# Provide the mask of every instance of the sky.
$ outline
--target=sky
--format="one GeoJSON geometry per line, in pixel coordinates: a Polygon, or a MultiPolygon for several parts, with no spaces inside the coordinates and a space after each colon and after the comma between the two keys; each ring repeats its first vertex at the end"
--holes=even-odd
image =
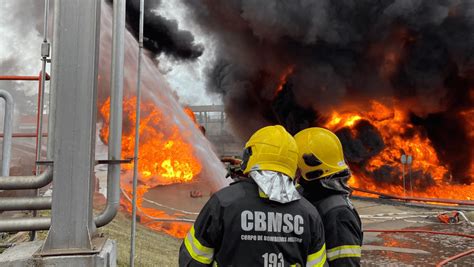
{"type": "MultiPolygon", "coordinates": [[[[42,28],[36,26],[37,20],[33,18],[42,12],[27,10],[18,11],[16,0],[0,0],[0,75],[37,75],[41,68],[40,53],[40,48],[42,40],[42,33],[36,28],[42,28]]],[[[204,34],[190,22],[186,20],[186,10],[180,0],[166,0],[157,12],[166,17],[177,20],[180,28],[191,31],[194,35],[197,42],[203,44],[205,48],[204,54],[194,62],[177,62],[164,55],[160,55],[158,59],[159,65],[157,66],[173,89],[177,92],[180,102],[185,105],[202,105],[221,104],[220,96],[214,95],[208,95],[205,89],[205,78],[204,69],[209,65],[213,58],[212,40],[204,34]]],[[[37,93],[37,86],[33,83],[17,82],[14,87],[23,91],[28,95],[33,95],[37,93]]],[[[35,2],[39,0],[22,0],[22,2],[35,2]]]]}
{"type": "Polygon", "coordinates": [[[212,38],[204,33],[189,20],[186,19],[187,15],[186,7],[181,2],[181,0],[176,0],[170,1],[162,1],[160,9],[156,10],[157,13],[168,18],[177,20],[180,29],[189,31],[194,35],[196,42],[204,45],[205,49],[203,55],[193,62],[185,63],[178,63],[174,62],[165,56],[159,58],[160,62],[160,70],[163,72],[167,71],[166,77],[172,88],[176,90],[179,96],[181,101],[191,105],[214,104],[222,104],[220,98],[216,95],[210,95],[206,93],[205,86],[205,68],[211,64],[214,59],[213,53],[214,53],[212,38]]]}

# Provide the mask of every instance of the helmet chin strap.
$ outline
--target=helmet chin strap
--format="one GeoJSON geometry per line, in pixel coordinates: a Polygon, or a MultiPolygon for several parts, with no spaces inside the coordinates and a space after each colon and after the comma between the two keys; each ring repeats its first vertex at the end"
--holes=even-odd
{"type": "Polygon", "coordinates": [[[251,154],[252,156],[252,151],[251,147],[248,147],[244,149],[242,159],[241,168],[243,172],[247,167],[247,165],[249,161],[251,154]]]}

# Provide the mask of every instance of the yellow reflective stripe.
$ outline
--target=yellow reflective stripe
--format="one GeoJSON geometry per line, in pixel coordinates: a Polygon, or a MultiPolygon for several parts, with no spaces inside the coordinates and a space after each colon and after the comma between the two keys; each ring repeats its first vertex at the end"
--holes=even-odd
{"type": "Polygon", "coordinates": [[[326,247],[324,243],[320,250],[316,252],[309,255],[308,255],[307,259],[307,263],[306,265],[307,267],[311,266],[315,266],[319,267],[320,266],[324,266],[324,265],[326,261],[326,247]]]}
{"type": "Polygon", "coordinates": [[[197,238],[195,238],[195,232],[194,225],[193,225],[190,230],[190,232],[195,241],[195,243],[197,247],[199,250],[209,254],[213,254],[215,249],[207,247],[201,244],[197,238]]]}
{"type": "Polygon", "coordinates": [[[206,264],[210,264],[213,260],[214,253],[214,249],[212,248],[207,247],[201,244],[197,238],[195,238],[195,234],[194,225],[193,225],[187,235],[184,241],[187,250],[193,259],[201,263],[206,264]]]}
{"type": "Polygon", "coordinates": [[[358,245],[342,245],[344,246],[339,246],[328,250],[327,252],[327,256],[330,262],[331,261],[341,258],[354,257],[361,257],[361,247],[358,245]]]}
{"type": "Polygon", "coordinates": [[[218,267],[218,264],[215,260],[213,263],[213,267],[218,267]]]}
{"type": "Polygon", "coordinates": [[[264,192],[260,190],[260,187],[259,189],[259,196],[262,198],[268,198],[268,197],[264,192]]]}

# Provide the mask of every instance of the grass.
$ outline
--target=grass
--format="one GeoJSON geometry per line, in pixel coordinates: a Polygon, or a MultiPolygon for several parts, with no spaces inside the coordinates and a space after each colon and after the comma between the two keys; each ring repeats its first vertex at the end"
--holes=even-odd
{"type": "MultiPolygon", "coordinates": [[[[155,232],[137,223],[135,255],[135,266],[178,266],[178,254],[181,240],[159,232],[155,232]]],[[[131,220],[125,215],[120,212],[111,223],[99,229],[99,232],[105,233],[107,237],[117,241],[118,257],[117,262],[118,266],[129,266],[130,244],[130,234],[131,220]]]]}

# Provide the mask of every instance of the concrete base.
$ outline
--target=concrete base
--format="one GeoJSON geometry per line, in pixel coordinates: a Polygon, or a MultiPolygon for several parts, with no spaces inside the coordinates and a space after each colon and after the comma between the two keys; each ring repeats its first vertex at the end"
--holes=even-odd
{"type": "Polygon", "coordinates": [[[43,266],[47,267],[60,266],[74,266],[87,267],[91,266],[98,267],[115,267],[117,260],[117,252],[115,240],[108,239],[105,243],[99,254],[87,255],[78,255],[56,256],[43,257],[33,256],[43,246],[43,241],[35,241],[22,243],[8,249],[1,254],[0,255],[0,266],[11,267],[24,267],[43,266]]]}

